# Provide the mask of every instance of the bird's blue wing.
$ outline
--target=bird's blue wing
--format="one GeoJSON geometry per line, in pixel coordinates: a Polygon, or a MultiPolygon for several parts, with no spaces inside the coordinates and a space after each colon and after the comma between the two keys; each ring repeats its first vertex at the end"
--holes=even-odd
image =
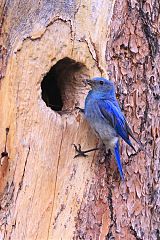
{"type": "Polygon", "coordinates": [[[102,115],[104,118],[105,119],[110,122],[111,126],[114,128],[117,133],[117,135],[121,136],[123,140],[135,150],[129,138],[129,133],[128,128],[130,131],[130,129],[121,110],[119,106],[111,101],[107,100],[99,100],[97,103],[100,111],[102,115]]]}

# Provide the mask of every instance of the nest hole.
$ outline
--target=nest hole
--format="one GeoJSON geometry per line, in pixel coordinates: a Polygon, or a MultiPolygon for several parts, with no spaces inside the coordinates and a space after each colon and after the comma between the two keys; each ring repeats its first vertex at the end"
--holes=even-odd
{"type": "Polygon", "coordinates": [[[47,107],[49,107],[53,110],[60,113],[66,113],[64,112],[69,111],[73,110],[78,103],[79,101],[80,95],[83,91],[84,85],[82,81],[84,79],[89,77],[88,70],[85,65],[81,63],[67,57],[60,60],[54,65],[52,66],[50,70],[44,77],[41,83],[42,97],[43,101],[46,103],[47,107]]]}

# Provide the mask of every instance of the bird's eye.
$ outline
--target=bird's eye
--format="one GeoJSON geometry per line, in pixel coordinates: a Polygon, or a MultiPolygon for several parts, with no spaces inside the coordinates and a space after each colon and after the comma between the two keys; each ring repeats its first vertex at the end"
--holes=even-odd
{"type": "Polygon", "coordinates": [[[100,81],[100,83],[102,86],[104,82],[102,81],[100,81]]]}

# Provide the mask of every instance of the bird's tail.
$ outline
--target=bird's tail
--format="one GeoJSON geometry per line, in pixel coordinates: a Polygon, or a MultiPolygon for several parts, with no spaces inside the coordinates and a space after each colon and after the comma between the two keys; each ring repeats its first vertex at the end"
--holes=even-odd
{"type": "Polygon", "coordinates": [[[124,176],[121,162],[119,150],[119,143],[118,140],[114,148],[114,153],[118,167],[119,172],[122,179],[124,182],[124,176]]]}

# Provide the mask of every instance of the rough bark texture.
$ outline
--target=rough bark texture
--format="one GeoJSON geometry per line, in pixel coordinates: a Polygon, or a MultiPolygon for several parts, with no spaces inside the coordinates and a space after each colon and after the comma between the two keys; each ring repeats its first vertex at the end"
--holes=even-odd
{"type": "Polygon", "coordinates": [[[160,146],[160,114],[159,110],[160,90],[160,60],[160,54],[159,50],[160,40],[159,30],[160,4],[157,0],[153,1],[120,0],[112,1],[99,0],[85,1],[35,1],[1,0],[1,52],[0,113],[1,117],[0,126],[0,149],[3,154],[7,150],[9,157],[5,155],[1,160],[0,173],[0,195],[1,199],[0,218],[0,239],[97,239],[131,239],[158,240],[160,236],[160,166],[159,162],[160,146]],[[103,153],[91,153],[87,159],[81,158],[73,159],[75,153],[72,143],[81,144],[83,149],[95,147],[99,142],[79,111],[75,110],[75,106],[83,106],[88,89],[83,86],[82,79],[101,75],[110,77],[115,83],[117,87],[117,96],[128,120],[133,128],[134,133],[140,137],[150,157],[141,152],[134,153],[122,142],[121,152],[126,181],[121,183],[114,159],[104,164],[100,164],[103,153]],[[60,87],[63,106],[61,113],[54,111],[42,100],[41,83],[44,77],[58,61],[52,76],[60,87]],[[6,140],[6,128],[10,129],[6,140]]]}

